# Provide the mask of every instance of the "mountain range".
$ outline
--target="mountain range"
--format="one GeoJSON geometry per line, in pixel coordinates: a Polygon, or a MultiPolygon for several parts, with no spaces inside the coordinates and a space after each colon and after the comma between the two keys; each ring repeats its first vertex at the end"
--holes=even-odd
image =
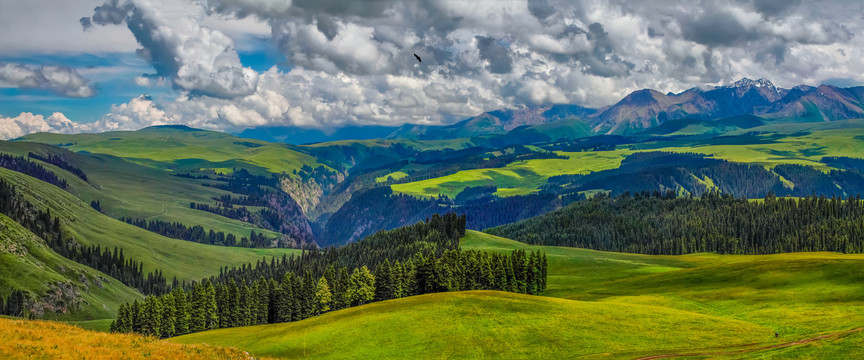
{"type": "Polygon", "coordinates": [[[634,91],[615,104],[597,109],[571,104],[535,105],[489,111],[450,125],[429,125],[407,124],[398,127],[376,126],[352,126],[328,131],[290,127],[275,127],[245,130],[240,136],[270,141],[279,141],[297,144],[360,138],[364,139],[379,138],[394,139],[439,140],[500,135],[515,131],[536,130],[542,132],[551,128],[556,131],[567,130],[561,135],[567,137],[573,133],[581,135],[585,126],[591,135],[628,135],[640,133],[671,121],[686,119],[690,120],[709,121],[746,115],[756,115],[768,122],[802,122],[829,121],[864,117],[864,87],[841,88],[830,85],[811,86],[801,85],[789,89],[778,87],[768,80],[744,78],[729,85],[689,89],[679,93],[663,93],[650,89],[634,91]],[[552,126],[545,125],[566,119],[571,123],[552,126]]]}

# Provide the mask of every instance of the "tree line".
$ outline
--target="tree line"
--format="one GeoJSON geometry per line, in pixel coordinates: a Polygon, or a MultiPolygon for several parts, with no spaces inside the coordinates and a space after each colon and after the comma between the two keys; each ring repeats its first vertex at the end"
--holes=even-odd
{"type": "Polygon", "coordinates": [[[0,167],[22,173],[51,184],[63,189],[67,189],[68,185],[67,181],[59,177],[53,172],[47,169],[43,166],[22,156],[17,156],[6,154],[0,154],[0,167]]]}
{"type": "Polygon", "coordinates": [[[260,261],[253,265],[220,269],[220,274],[196,283],[176,287],[169,295],[148,297],[143,303],[124,304],[111,330],[120,332],[132,331],[163,337],[216,328],[301,320],[325,312],[377,301],[436,292],[484,289],[536,294],[546,288],[547,259],[544,253],[519,250],[506,254],[458,250],[458,242],[465,232],[465,217],[451,214],[435,215],[420,223],[388,231],[381,231],[344,247],[305,251],[300,255],[260,261]]]}
{"type": "Polygon", "coordinates": [[[52,164],[73,174],[83,180],[87,182],[87,176],[85,172],[81,169],[72,165],[65,160],[63,156],[59,155],[51,155],[45,156],[31,152],[29,152],[28,157],[42,161],[47,163],[52,164]]]}
{"type": "Polygon", "coordinates": [[[273,247],[274,242],[278,244],[277,239],[264,237],[263,233],[256,233],[253,229],[248,237],[242,237],[238,240],[236,236],[232,233],[217,232],[213,230],[205,230],[201,225],[187,226],[178,222],[172,222],[160,220],[148,220],[137,218],[125,217],[121,217],[120,220],[130,224],[164,236],[176,239],[190,241],[204,244],[226,246],[250,247],[254,248],[273,247]]]}
{"type": "Polygon", "coordinates": [[[576,202],[565,208],[527,220],[490,229],[489,233],[532,244],[580,247],[599,250],[649,254],[675,255],[699,252],[711,252],[725,254],[767,254],[791,252],[826,251],[849,253],[864,253],[864,205],[859,196],[843,199],[838,197],[812,196],[801,198],[781,198],[770,194],[759,202],[709,191],[700,197],[677,197],[674,191],[656,192],[625,193],[617,197],[598,195],[591,199],[576,202]]]}
{"type": "Polygon", "coordinates": [[[60,255],[78,263],[88,266],[103,272],[127,285],[138,289],[145,294],[161,294],[169,289],[160,270],[144,274],[142,263],[124,256],[122,249],[115,248],[112,250],[96,245],[85,247],[73,239],[66,237],[60,225],[60,218],[51,215],[50,210],[42,211],[19,195],[15,186],[0,178],[0,212],[12,219],[45,241],[49,247],[60,255]]]}
{"type": "Polygon", "coordinates": [[[187,291],[180,286],[164,296],[148,296],[141,304],[137,301],[120,305],[117,318],[110,326],[111,332],[133,332],[160,337],[168,337],[212,329],[284,322],[301,320],[331,311],[372,302],[430,293],[466,290],[496,290],[538,295],[546,286],[547,260],[544,253],[517,250],[510,254],[489,253],[477,251],[447,250],[439,256],[423,256],[420,252],[403,262],[397,260],[391,264],[389,258],[376,265],[373,272],[366,266],[350,269],[330,264],[321,276],[316,278],[308,269],[301,276],[289,271],[281,279],[260,277],[252,283],[238,282],[233,278],[215,284],[210,278],[194,284],[187,291]]]}

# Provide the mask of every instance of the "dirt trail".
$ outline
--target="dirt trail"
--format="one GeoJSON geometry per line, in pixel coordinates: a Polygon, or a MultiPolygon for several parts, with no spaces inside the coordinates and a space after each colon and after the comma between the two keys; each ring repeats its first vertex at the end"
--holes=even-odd
{"type": "Polygon", "coordinates": [[[823,339],[834,337],[839,337],[864,330],[864,326],[856,329],[847,330],[804,339],[792,342],[759,347],[727,351],[695,353],[683,353],[656,355],[638,358],[635,360],[645,360],[662,359],[678,357],[697,356],[705,356],[728,355],[753,352],[787,347],[791,346],[800,345],[823,339]]]}

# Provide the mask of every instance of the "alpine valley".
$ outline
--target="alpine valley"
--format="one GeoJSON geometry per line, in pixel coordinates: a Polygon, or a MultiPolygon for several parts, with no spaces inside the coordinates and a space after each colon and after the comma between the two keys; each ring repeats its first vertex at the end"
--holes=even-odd
{"type": "Polygon", "coordinates": [[[74,358],[120,358],[145,354],[165,358],[526,358],[651,359],[668,358],[837,359],[864,357],[864,200],[864,87],[804,86],[782,89],[769,81],[742,79],[728,86],[696,88],[673,94],[641,89],[602,109],[566,104],[515,107],[486,112],[449,125],[355,126],[328,128],[260,127],[233,134],[170,125],[101,133],[32,133],[0,145],[0,357],[74,358]]]}

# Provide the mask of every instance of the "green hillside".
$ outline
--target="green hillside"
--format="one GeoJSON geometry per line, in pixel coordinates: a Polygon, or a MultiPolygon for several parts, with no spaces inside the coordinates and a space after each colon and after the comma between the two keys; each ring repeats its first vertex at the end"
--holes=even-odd
{"type": "MultiPolygon", "coordinates": [[[[519,248],[546,251],[549,261],[548,289],[543,295],[598,303],[613,307],[623,304],[642,304],[715,316],[745,322],[778,332],[780,338],[764,337],[757,343],[768,345],[795,341],[824,334],[854,329],[864,325],[864,275],[857,270],[864,264],[864,254],[847,255],[836,253],[795,253],[771,255],[733,255],[697,254],[678,256],[660,256],[614,253],[563,247],[532,246],[479,232],[469,232],[462,241],[462,248],[492,251],[509,251],[519,248]]],[[[861,347],[862,335],[849,335],[856,340],[830,342],[834,352],[864,355],[861,347]]],[[[784,353],[814,353],[808,349],[794,350],[785,349],[784,353]]],[[[704,331],[713,331],[712,324],[704,324],[704,331]]],[[[828,346],[818,342],[808,347],[828,346]]]]}
{"type": "Polygon", "coordinates": [[[102,273],[64,258],[50,249],[44,241],[5,215],[0,214],[0,275],[0,296],[7,298],[11,288],[26,292],[40,298],[39,303],[44,310],[44,318],[67,320],[90,319],[112,319],[120,303],[143,298],[137,291],[102,273]]]}
{"type": "MultiPolygon", "coordinates": [[[[463,170],[449,175],[391,186],[395,192],[426,197],[442,194],[453,197],[468,186],[498,185],[498,196],[519,195],[537,191],[551,176],[589,173],[618,167],[623,159],[634,152],[655,151],[708,154],[716,158],[739,163],[757,164],[770,168],[783,164],[798,164],[810,166],[823,170],[832,169],[818,161],[824,156],[860,157],[864,150],[864,120],[846,120],[827,123],[818,123],[767,125],[729,132],[726,137],[696,136],[655,140],[617,147],[611,151],[559,152],[560,154],[570,156],[570,160],[552,159],[539,159],[515,162],[501,168],[463,170]],[[752,133],[756,135],[742,136],[746,133],[752,133]]],[[[679,121],[671,125],[691,126],[688,121],[679,121]]]]}
{"type": "Polygon", "coordinates": [[[144,165],[181,172],[208,169],[220,172],[230,172],[232,168],[245,168],[252,172],[262,173],[267,171],[276,173],[298,171],[304,164],[316,168],[319,164],[314,157],[290,149],[285,145],[256,140],[239,138],[225,133],[173,126],[164,126],[147,128],[137,131],[123,131],[94,134],[78,134],[72,135],[41,133],[27,135],[19,140],[39,142],[54,145],[59,145],[73,151],[84,151],[112,155],[125,158],[144,165]]]}
{"type": "Polygon", "coordinates": [[[517,248],[546,251],[549,261],[548,288],[543,297],[484,291],[433,294],[380,302],[330,313],[298,322],[215,330],[171,339],[183,343],[204,343],[238,347],[257,355],[282,357],[347,358],[428,358],[432,357],[485,358],[597,358],[630,359],[650,355],[728,353],[729,358],[783,358],[791,356],[836,359],[863,356],[861,332],[848,332],[864,325],[864,277],[858,270],[864,263],[864,256],[832,253],[800,253],[760,256],[697,254],[681,256],[654,256],[603,252],[572,248],[532,246],[470,230],[462,241],[462,248],[507,252],[517,248]],[[803,340],[822,336],[826,338],[796,344],[803,340]]]}
{"type": "Polygon", "coordinates": [[[258,355],[288,358],[325,358],[342,359],[365,358],[538,358],[606,357],[610,354],[631,357],[641,354],[680,348],[697,348],[718,343],[746,344],[758,341],[769,329],[739,321],[646,305],[623,304],[611,307],[596,303],[489,291],[430,294],[381,302],[335,312],[298,322],[250,327],[222,329],[178,337],[171,340],[187,344],[204,343],[237,347],[258,355]],[[714,324],[714,331],[705,334],[698,331],[706,323],[714,324]]]}
{"type": "Polygon", "coordinates": [[[189,202],[213,203],[212,198],[231,193],[226,191],[202,185],[211,181],[172,176],[170,172],[139,165],[111,155],[97,154],[79,154],[41,143],[27,142],[5,142],[0,142],[0,153],[8,153],[27,157],[30,152],[45,156],[60,155],[74,166],[83,170],[87,177],[86,182],[68,171],[51,164],[35,160],[67,181],[69,185],[69,192],[88,204],[92,201],[99,201],[105,214],[113,218],[128,217],[176,222],[180,222],[188,226],[201,225],[206,229],[228,233],[234,233],[238,238],[249,235],[252,230],[273,238],[280,237],[280,234],[243,222],[204,211],[190,209],[189,202]]]}
{"type": "Polygon", "coordinates": [[[118,221],[98,212],[74,196],[54,186],[17,172],[0,168],[0,177],[17,186],[22,195],[35,205],[44,209],[50,209],[52,215],[60,217],[66,232],[84,245],[97,244],[108,248],[118,247],[124,249],[125,255],[143,263],[145,273],[157,268],[162,270],[168,280],[175,276],[179,279],[195,280],[217,274],[222,266],[239,265],[256,261],[265,256],[281,256],[285,254],[300,253],[298,249],[256,249],[207,245],[164,237],[143,229],[118,221]]]}

